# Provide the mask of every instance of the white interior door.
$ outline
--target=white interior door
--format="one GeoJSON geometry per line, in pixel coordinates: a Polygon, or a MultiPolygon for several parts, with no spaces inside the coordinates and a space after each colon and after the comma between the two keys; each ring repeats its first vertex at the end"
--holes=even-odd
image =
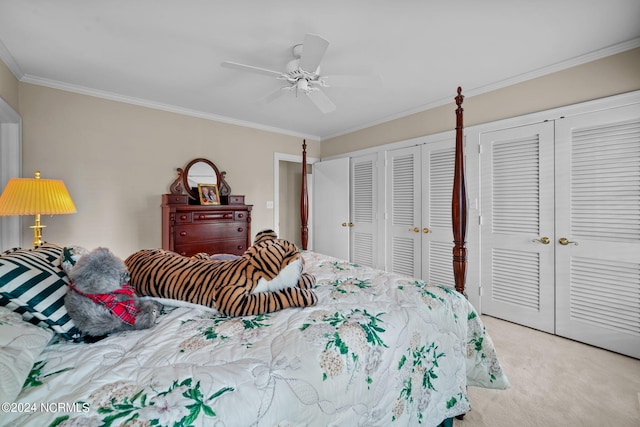
{"type": "Polygon", "coordinates": [[[366,156],[352,157],[351,162],[351,220],[350,224],[351,261],[358,264],[375,267],[376,256],[375,252],[378,248],[377,235],[377,189],[376,168],[377,154],[364,155],[366,156]]]}
{"type": "Polygon", "coordinates": [[[557,161],[556,184],[556,274],[557,334],[640,358],[640,104],[561,119],[556,122],[556,157],[557,161]],[[562,237],[573,243],[563,244],[557,243],[562,237]]]}
{"type": "Polygon", "coordinates": [[[553,333],[555,316],[554,303],[554,184],[554,126],[552,121],[526,126],[480,134],[481,206],[481,303],[484,313],[542,330],[553,333]]]}
{"type": "Polygon", "coordinates": [[[314,221],[313,225],[314,230],[313,251],[345,260],[349,259],[349,216],[349,205],[350,201],[349,194],[349,158],[345,157],[332,160],[317,162],[313,164],[313,201],[312,205],[314,221]]]}
{"type": "Polygon", "coordinates": [[[420,168],[421,164],[420,145],[406,148],[387,151],[387,217],[386,222],[387,240],[387,270],[396,273],[414,277],[421,277],[421,179],[420,168]]]}
{"type": "Polygon", "coordinates": [[[452,266],[453,233],[452,228],[451,205],[455,156],[455,139],[451,139],[422,145],[422,231],[422,279],[429,283],[455,288],[455,283],[452,266]]]}

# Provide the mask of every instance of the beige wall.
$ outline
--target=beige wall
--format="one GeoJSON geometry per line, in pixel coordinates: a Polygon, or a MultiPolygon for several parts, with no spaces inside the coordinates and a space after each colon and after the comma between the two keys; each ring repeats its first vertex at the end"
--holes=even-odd
{"type": "MultiPolygon", "coordinates": [[[[480,95],[466,98],[463,105],[465,126],[475,125],[576,103],[628,92],[640,89],[640,47],[615,55],[480,95]]],[[[321,157],[328,157],[395,142],[455,129],[455,102],[456,88],[451,88],[451,104],[435,108],[348,134],[322,141],[321,157]]],[[[464,95],[464,82],[460,82],[463,87],[464,95]]]]}
{"type": "MultiPolygon", "coordinates": [[[[161,225],[160,194],[166,193],[175,176],[177,167],[184,167],[192,158],[203,157],[210,159],[222,170],[227,171],[227,180],[234,194],[245,194],[247,203],[254,205],[252,227],[253,234],[261,229],[273,227],[273,209],[266,209],[266,202],[274,198],[273,181],[274,152],[300,155],[302,142],[300,138],[211,121],[29,84],[20,83],[20,111],[23,121],[23,174],[28,177],[38,168],[44,178],[55,178],[64,180],[75,202],[78,214],[43,218],[45,240],[65,244],[77,244],[90,248],[106,245],[122,258],[139,249],[161,246],[161,225]]],[[[319,156],[319,142],[308,141],[309,156],[319,156]]],[[[32,238],[26,228],[24,242],[30,242],[32,238]]]]}
{"type": "Polygon", "coordinates": [[[19,101],[18,103],[19,95],[19,86],[18,81],[6,65],[0,60],[0,97],[12,107],[17,113],[19,110],[19,101]]]}

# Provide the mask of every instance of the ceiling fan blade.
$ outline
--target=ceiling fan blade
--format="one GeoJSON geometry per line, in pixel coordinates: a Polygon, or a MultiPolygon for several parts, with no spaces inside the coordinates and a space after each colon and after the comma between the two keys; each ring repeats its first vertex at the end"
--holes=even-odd
{"type": "Polygon", "coordinates": [[[285,93],[285,88],[281,87],[279,87],[279,88],[275,90],[263,97],[258,100],[258,102],[262,104],[266,104],[270,103],[274,101],[280,97],[285,93]]]}
{"type": "Polygon", "coordinates": [[[315,72],[319,66],[322,59],[329,45],[329,41],[317,35],[311,34],[306,34],[304,39],[302,51],[299,65],[301,69],[311,73],[315,72]]]}
{"type": "Polygon", "coordinates": [[[326,114],[331,112],[335,110],[336,106],[328,97],[325,93],[320,90],[307,91],[307,95],[311,100],[319,109],[322,113],[326,114]]]}
{"type": "Polygon", "coordinates": [[[248,65],[232,62],[225,61],[221,63],[221,66],[225,68],[233,69],[248,72],[265,75],[273,77],[280,77],[283,73],[275,71],[258,67],[248,65]]]}
{"type": "Polygon", "coordinates": [[[380,86],[382,82],[380,75],[363,75],[359,76],[355,75],[335,75],[333,76],[323,76],[322,79],[323,83],[328,87],[338,87],[361,88],[368,88],[380,86]]]}

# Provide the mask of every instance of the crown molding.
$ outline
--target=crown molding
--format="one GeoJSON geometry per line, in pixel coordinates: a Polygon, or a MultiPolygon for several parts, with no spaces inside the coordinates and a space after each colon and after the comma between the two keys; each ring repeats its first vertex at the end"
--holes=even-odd
{"type": "Polygon", "coordinates": [[[100,90],[39,77],[25,74],[20,81],[22,82],[85,95],[110,100],[144,107],[213,121],[275,133],[314,140],[320,140],[320,136],[300,133],[285,129],[278,128],[240,120],[180,107],[123,95],[117,93],[100,90]]]}
{"type": "Polygon", "coordinates": [[[2,41],[0,39],[0,58],[13,74],[17,80],[21,81],[23,79],[24,75],[20,67],[2,41]]]}

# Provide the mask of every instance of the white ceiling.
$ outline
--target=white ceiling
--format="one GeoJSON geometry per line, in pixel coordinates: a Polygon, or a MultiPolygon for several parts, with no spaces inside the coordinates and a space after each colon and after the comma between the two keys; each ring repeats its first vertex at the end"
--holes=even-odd
{"type": "Polygon", "coordinates": [[[314,139],[325,139],[452,101],[457,86],[461,85],[467,97],[639,46],[640,46],[640,0],[332,0],[318,1],[296,0],[0,0],[0,57],[21,81],[69,90],[314,139]],[[323,90],[338,107],[333,113],[323,114],[303,95],[290,92],[270,103],[258,101],[283,84],[272,77],[222,68],[221,61],[231,61],[279,71],[292,59],[291,46],[302,42],[306,33],[315,33],[331,41],[321,64],[322,75],[378,75],[382,81],[378,87],[364,89],[332,87],[323,90]]]}

